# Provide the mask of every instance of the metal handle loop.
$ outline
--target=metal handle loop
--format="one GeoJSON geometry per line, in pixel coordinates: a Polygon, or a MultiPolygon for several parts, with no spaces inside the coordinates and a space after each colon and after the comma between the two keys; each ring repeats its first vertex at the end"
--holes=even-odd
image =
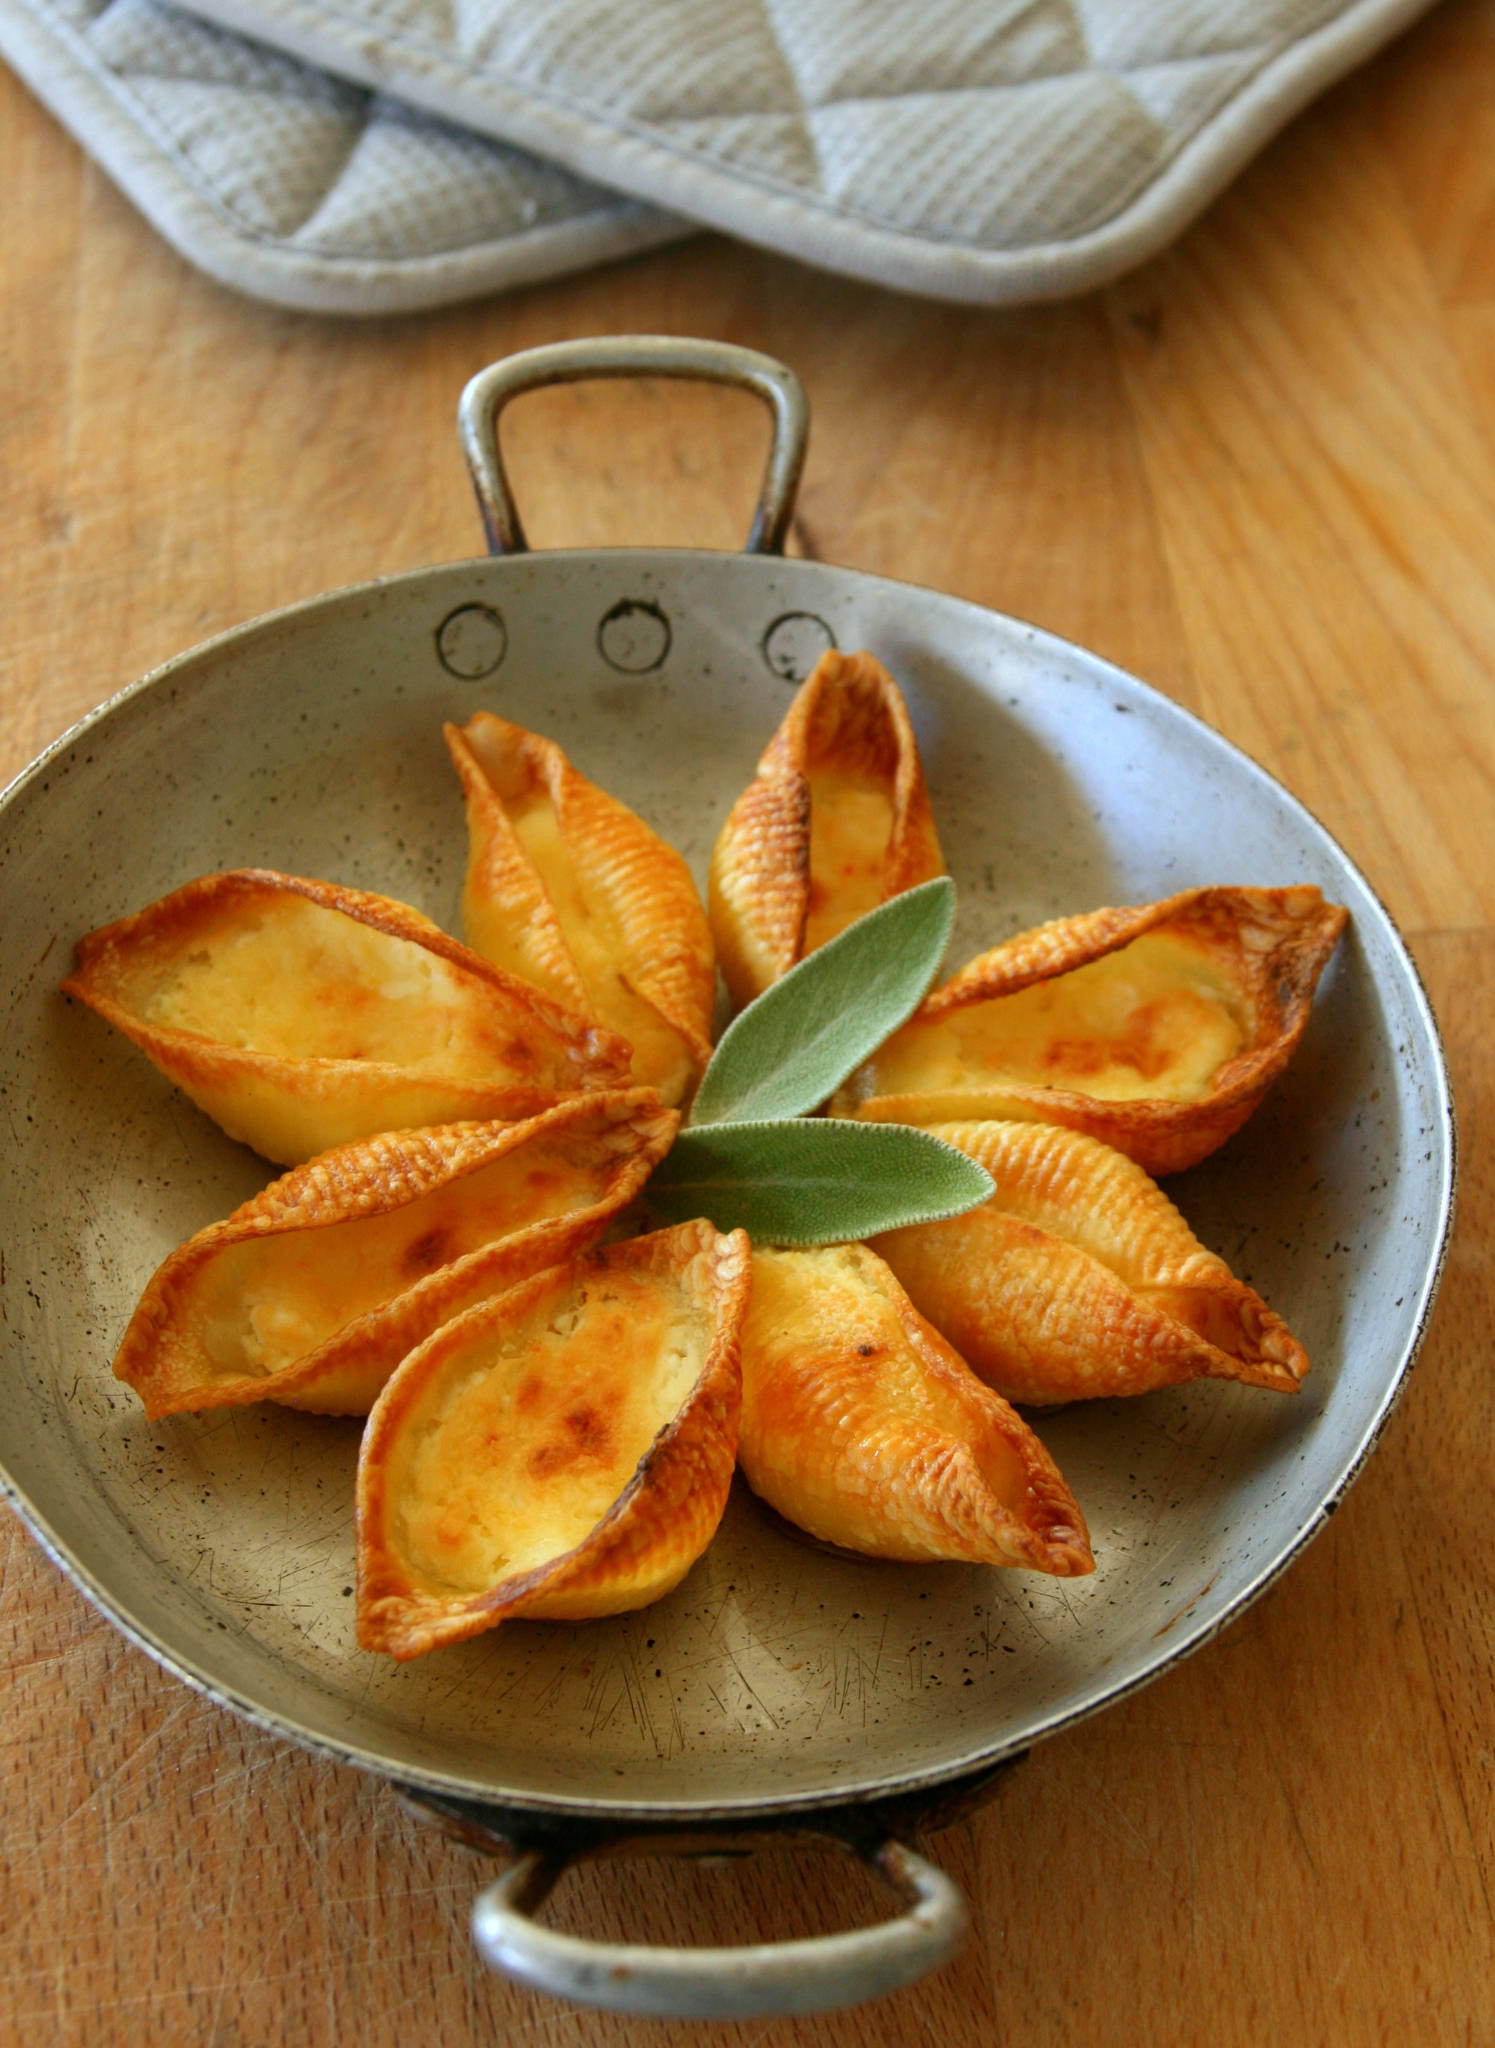
{"type": "Polygon", "coordinates": [[[640,376],[681,378],[722,383],[751,390],[768,404],[773,414],[773,440],[746,552],[782,553],[805,459],[809,425],[808,402],[795,372],[767,355],[725,343],[685,337],[636,335],[592,337],[540,346],[500,360],[474,376],[463,390],[458,409],[459,433],[474,485],[491,554],[526,553],[528,546],[502,458],[498,435],[499,414],[515,396],[550,385],[601,377],[640,376]]]}
{"type": "Polygon", "coordinates": [[[775,1944],[689,1949],[589,1941],[542,1926],[531,1917],[561,1876],[570,1859],[541,1850],[524,1853],[474,1902],[473,1937],[486,1965],[529,1986],[580,2003],[640,2015],[698,2019],[780,2017],[841,2007],[903,1987],[943,1964],[959,1949],[969,1929],[969,1912],[963,1894],[943,1872],[908,1847],[889,1839],[875,1847],[855,1845],[874,1872],[907,1907],[900,1916],[865,1929],[775,1944]]]}

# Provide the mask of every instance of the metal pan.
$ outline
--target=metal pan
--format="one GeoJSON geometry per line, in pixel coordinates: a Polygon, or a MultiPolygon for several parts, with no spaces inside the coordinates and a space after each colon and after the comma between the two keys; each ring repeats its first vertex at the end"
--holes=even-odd
{"type": "Polygon", "coordinates": [[[218,638],[127,690],[63,738],[13,785],[0,808],[5,1024],[0,1452],[10,1497],[61,1566],[131,1638],[186,1681],[279,1734],[382,1775],[475,1836],[525,1851],[474,1914],[484,1955],[532,1982],[624,2009],[702,2014],[811,2010],[907,1982],[959,1943],[964,1908],[947,1879],[890,1839],[977,1790],[1027,1747],[1144,1683],[1208,1639],[1269,1584],[1333,1510],[1386,1419],[1428,1316],[1450,1220],[1455,1145],[1447,1079],[1428,1003],[1393,924],[1345,853],[1284,789],[1198,720],[1090,654],[977,606],[861,573],[780,558],[807,426],[798,383],[770,360],[713,344],[635,339],[538,350],[484,373],[464,397],[462,424],[496,558],[419,571],[300,604],[218,638]],[[1057,1583],[970,1568],[857,1564],[804,1546],[740,1496],[705,1559],[664,1604],[580,1630],[523,1623],[399,1669],[355,1648],[351,1498],[357,1427],[264,1406],[148,1425],[107,1364],[140,1287],[169,1247],[261,1186],[266,1168],[200,1117],[118,1036],[56,994],[76,936],[208,870],[256,863],[385,891],[453,923],[465,850],[462,815],[438,727],[485,705],[554,736],[582,768],[639,810],[703,872],[710,843],[799,679],[829,644],[874,649],[906,687],[960,901],[957,959],[1044,917],[1213,881],[1316,882],[1353,918],[1288,1079],[1241,1135],[1170,1189],[1198,1232],[1288,1317],[1315,1363],[1296,1402],[1216,1383],[1054,1413],[1041,1429],[1089,1515],[1099,1565],[1093,1581],[1057,1583]],[[773,405],[776,439],[749,553],[656,550],[527,553],[497,451],[496,414],[516,390],[597,373],[712,377],[749,386],[773,405]],[[641,1842],[689,1847],[766,1828],[821,1831],[867,1854],[910,1909],[881,1927],[773,1950],[620,1951],[567,1940],[529,1917],[567,1855],[641,1842]]]}

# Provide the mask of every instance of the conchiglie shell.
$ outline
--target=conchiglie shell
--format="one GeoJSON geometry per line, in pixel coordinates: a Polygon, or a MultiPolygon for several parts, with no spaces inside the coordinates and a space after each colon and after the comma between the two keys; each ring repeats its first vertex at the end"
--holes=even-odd
{"type": "Polygon", "coordinates": [[[720,1521],[732,1478],[740,1401],[739,1338],[752,1274],[746,1234],[721,1235],[702,1220],[595,1251],[536,1277],[447,1325],[407,1358],[383,1391],[365,1431],[358,1470],[358,1628],[361,1645],[406,1658],[471,1636],[509,1617],[581,1619],[643,1606],[672,1590],[704,1549],[720,1521]]]}
{"type": "Polygon", "coordinates": [[[1314,887],[1281,889],[1201,888],[1143,908],[1103,910],[1038,927],[977,958],[934,994],[852,1077],[837,1097],[834,1114],[927,1125],[950,1118],[1034,1118],[1090,1133],[1159,1174],[1183,1170],[1212,1152],[1244,1122],[1286,1066],[1306,1026],[1315,987],[1348,918],[1314,887]]]}
{"type": "Polygon", "coordinates": [[[260,869],[202,877],[138,913],[82,938],[74,971],[63,986],[135,1041],[159,1069],[229,1134],[279,1164],[297,1164],[333,1147],[384,1131],[464,1120],[526,1118],[577,1092],[627,1082],[627,1051],[612,1034],[562,1008],[460,945],[408,906],[364,892],[260,869]]]}
{"type": "Polygon", "coordinates": [[[735,803],[712,854],[707,904],[724,976],[736,1004],[744,1005],[860,915],[945,870],[912,727],[901,693],[885,669],[867,653],[826,652],[795,698],[760,762],[756,777],[735,803]]]}
{"type": "Polygon", "coordinates": [[[692,1092],[709,1057],[715,995],[715,958],[705,912],[685,862],[629,809],[578,773],[555,743],[488,713],[478,713],[465,728],[444,728],[466,799],[470,852],[462,909],[464,934],[472,947],[502,968],[535,984],[570,1009],[595,1017],[629,1043],[634,1080],[655,1088],[667,1104],[678,1105],[692,1092]]]}
{"type": "Polygon", "coordinates": [[[1094,1567],[1082,1513],[1046,1450],[1007,1402],[984,1385],[916,1309],[883,1260],[860,1244],[801,1251],[754,1251],[753,1296],[742,1340],[743,1403],[738,1460],[752,1488],[780,1514],[820,1539],[872,1556],[910,1561],[953,1560],[1034,1569],[1063,1577],[1086,1573],[1094,1567]]]}
{"type": "Polygon", "coordinates": [[[1011,1401],[1036,1404],[1135,1394],[1202,1377],[1231,1379],[1280,1392],[1294,1393],[1309,1366],[1305,1351],[1280,1318],[1196,1238],[1170,1200],[1135,1162],[1083,1134],[1035,1123],[936,1124],[934,1134],[976,1159],[991,1174],[997,1189],[990,1201],[954,1219],[895,1230],[872,1240],[915,1303],[984,1379],[1011,1401]]]}
{"type": "Polygon", "coordinates": [[[453,1316],[590,1245],[637,1192],[672,1140],[679,1119],[649,1090],[582,1095],[523,1124],[466,1124],[379,1135],[330,1152],[284,1176],[225,1220],[196,1234],[165,1261],[143,1293],[115,1360],[115,1374],[136,1389],[150,1416],[268,1399],[309,1411],[366,1415],[391,1372],[411,1349],[453,1316]]]}

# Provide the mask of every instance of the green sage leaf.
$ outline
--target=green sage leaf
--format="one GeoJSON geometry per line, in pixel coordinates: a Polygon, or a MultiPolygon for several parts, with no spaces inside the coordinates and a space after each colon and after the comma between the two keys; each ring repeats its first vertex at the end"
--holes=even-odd
{"type": "Polygon", "coordinates": [[[744,1227],[755,1243],[796,1246],[852,1241],[885,1230],[959,1214],[992,1196],[994,1182],[977,1162],[923,1130],[901,1125],[820,1119],[795,1119],[712,1125],[684,1130],[648,1182],[643,1199],[661,1221],[674,1222],[705,1216],[722,1231],[744,1227]]]}
{"type": "Polygon", "coordinates": [[[825,1102],[844,1079],[912,1013],[928,990],[948,944],[954,916],[954,886],[945,876],[904,892],[869,913],[815,951],[747,1006],[727,1028],[706,1070],[687,1121],[693,1127],[800,1117],[825,1102]]]}

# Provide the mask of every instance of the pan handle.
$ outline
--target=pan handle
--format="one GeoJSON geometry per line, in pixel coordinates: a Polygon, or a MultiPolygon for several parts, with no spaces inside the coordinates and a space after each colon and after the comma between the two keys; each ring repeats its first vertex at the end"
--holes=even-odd
{"type": "Polygon", "coordinates": [[[633,335],[590,337],[539,346],[504,358],[475,375],[463,390],[458,409],[459,432],[477,496],[490,552],[495,555],[527,552],[528,546],[503,461],[498,435],[499,415],[513,397],[545,386],[602,377],[639,376],[684,378],[732,385],[752,391],[767,403],[773,414],[773,440],[746,552],[782,553],[804,463],[809,428],[808,401],[795,372],[769,356],[731,344],[688,337],[633,335]]]}
{"type": "Polygon", "coordinates": [[[590,1941],[543,1926],[532,1917],[567,1867],[569,1856],[549,1849],[526,1850],[475,1902],[471,1923],[476,1944],[487,1966],[546,1993],[608,2010],[669,2018],[716,2019],[788,2016],[841,2007],[898,1989],[929,1973],[956,1953],[968,1933],[969,1912],[964,1896],[948,1876],[916,1852],[893,1839],[863,1843],[836,1837],[863,1859],[906,1910],[894,1919],[844,1933],[763,1945],[688,1949],[590,1941]]]}

